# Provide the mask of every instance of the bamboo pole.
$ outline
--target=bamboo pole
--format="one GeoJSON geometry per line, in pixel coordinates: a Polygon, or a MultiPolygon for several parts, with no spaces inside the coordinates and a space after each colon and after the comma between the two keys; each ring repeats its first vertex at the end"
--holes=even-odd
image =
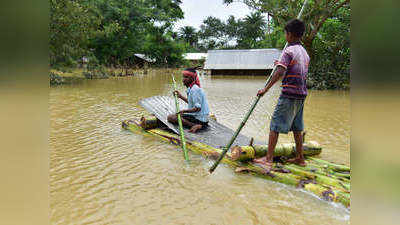
{"type": "Polygon", "coordinates": [[[286,165],[283,167],[289,170],[294,174],[310,179],[314,180],[318,183],[322,185],[327,185],[333,187],[334,187],[339,190],[346,192],[350,192],[350,188],[349,185],[342,182],[336,179],[322,175],[314,173],[309,171],[303,170],[303,168],[301,168],[295,165],[286,165]]]}
{"type": "Polygon", "coordinates": [[[141,116],[140,122],[140,126],[144,129],[146,130],[151,129],[159,128],[159,127],[163,126],[162,122],[157,119],[159,118],[153,117],[148,118],[142,117],[141,116]]]}
{"type": "Polygon", "coordinates": [[[321,198],[327,201],[331,201],[343,203],[342,204],[347,207],[350,207],[350,194],[327,187],[324,187],[320,185],[312,183],[308,183],[304,185],[303,189],[307,190],[314,193],[315,194],[321,198]]]}
{"type": "Polygon", "coordinates": [[[186,143],[184,135],[182,123],[181,116],[179,112],[180,111],[179,106],[178,97],[176,93],[175,92],[177,89],[175,80],[173,75],[171,74],[173,82],[174,92],[174,96],[176,108],[177,117],[178,121],[179,128],[181,141],[182,150],[183,150],[184,159],[187,161],[189,160],[188,155],[188,153],[186,147],[186,143]]]}
{"type": "MultiPolygon", "coordinates": [[[[245,161],[253,160],[255,158],[264,157],[267,153],[268,149],[268,145],[254,145],[250,146],[234,146],[231,150],[231,156],[232,160],[245,161]]],[[[291,157],[295,156],[296,152],[294,143],[287,143],[283,144],[280,144],[275,147],[274,157],[283,156],[287,157],[291,157]]],[[[320,154],[322,149],[315,141],[311,141],[303,144],[303,154],[306,156],[311,156],[320,154]]]]}
{"type": "Polygon", "coordinates": [[[297,167],[303,170],[311,172],[317,174],[333,178],[346,184],[346,185],[350,185],[350,176],[348,176],[348,174],[343,173],[334,171],[328,168],[326,168],[320,165],[314,164],[313,163],[313,162],[306,158],[307,164],[305,167],[301,167],[296,165],[292,165],[292,166],[297,167]]]}
{"type": "MultiPolygon", "coordinates": [[[[250,109],[247,113],[237,129],[229,142],[224,148],[222,153],[215,163],[212,166],[209,170],[211,174],[216,168],[226,153],[228,151],[242,129],[255,108],[261,97],[262,96],[257,96],[250,109]]],[[[304,10],[308,0],[305,0],[303,5],[296,19],[300,19],[301,16],[304,10]]],[[[272,71],[265,84],[266,87],[269,83],[272,76],[275,72],[277,67],[275,65],[272,71]]],[[[288,43],[286,42],[284,49],[287,47],[288,43]]]]}
{"type": "Polygon", "coordinates": [[[319,163],[317,164],[323,165],[330,168],[335,171],[342,172],[350,172],[350,167],[343,165],[336,164],[320,159],[312,157],[307,157],[314,162],[319,163]]]}

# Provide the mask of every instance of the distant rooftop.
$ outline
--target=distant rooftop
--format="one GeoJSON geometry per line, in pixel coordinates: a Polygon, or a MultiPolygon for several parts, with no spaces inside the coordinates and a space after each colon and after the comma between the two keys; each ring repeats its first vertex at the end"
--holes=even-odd
{"type": "Polygon", "coordinates": [[[146,56],[147,55],[141,54],[134,54],[135,56],[140,58],[148,62],[155,62],[156,60],[146,56]]]}
{"type": "Polygon", "coordinates": [[[246,49],[244,50],[210,50],[207,52],[208,56],[205,62],[204,69],[223,70],[258,70],[273,69],[275,59],[278,60],[282,50],[276,49],[246,49]]]}
{"type": "Polygon", "coordinates": [[[197,60],[206,59],[207,57],[207,53],[187,53],[183,54],[183,57],[187,60],[197,60]]]}

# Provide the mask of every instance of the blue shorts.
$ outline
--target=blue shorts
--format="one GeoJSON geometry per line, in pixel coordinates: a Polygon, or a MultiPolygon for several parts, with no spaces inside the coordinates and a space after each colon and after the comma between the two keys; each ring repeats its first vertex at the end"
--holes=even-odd
{"type": "Polygon", "coordinates": [[[284,133],[286,134],[290,131],[304,131],[303,113],[304,99],[294,99],[280,96],[276,107],[275,108],[270,125],[270,130],[280,133],[284,133]]]}

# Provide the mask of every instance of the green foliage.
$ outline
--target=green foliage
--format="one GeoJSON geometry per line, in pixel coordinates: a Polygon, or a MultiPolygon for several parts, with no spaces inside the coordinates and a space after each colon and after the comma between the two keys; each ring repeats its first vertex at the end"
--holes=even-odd
{"type": "Polygon", "coordinates": [[[95,49],[95,54],[99,59],[101,63],[108,64],[123,64],[127,65],[134,63],[133,53],[145,53],[151,58],[155,58],[157,63],[162,65],[165,64],[165,60],[169,53],[164,51],[174,45],[164,46],[154,50],[158,52],[150,52],[153,48],[148,46],[155,44],[169,44],[167,34],[172,30],[172,23],[178,19],[183,18],[183,13],[179,6],[179,1],[163,0],[153,0],[149,1],[133,0],[96,0],[96,7],[103,18],[101,25],[102,29],[98,36],[92,40],[92,48],[95,49]]]}
{"type": "Polygon", "coordinates": [[[220,48],[226,46],[227,43],[229,38],[225,30],[225,24],[218,18],[214,18],[216,17],[209,16],[204,20],[202,25],[200,26],[199,37],[201,41],[200,45],[201,45],[203,49],[209,49],[220,48]]]}
{"type": "Polygon", "coordinates": [[[95,31],[99,23],[98,19],[91,11],[89,7],[83,4],[83,0],[72,1],[66,0],[50,0],[50,21],[49,25],[50,33],[50,44],[49,49],[50,65],[59,67],[76,66],[78,60],[88,52],[88,41],[95,31]]]}
{"type": "Polygon", "coordinates": [[[240,48],[245,49],[258,48],[262,46],[260,41],[264,39],[266,34],[266,24],[264,16],[259,12],[255,12],[257,13],[252,13],[244,18],[244,19],[237,22],[238,29],[237,38],[237,47],[240,48]]]}
{"type": "Polygon", "coordinates": [[[151,58],[156,59],[157,64],[160,66],[179,66],[183,61],[183,55],[185,48],[185,43],[177,42],[172,39],[171,34],[163,34],[162,29],[158,28],[154,28],[148,31],[150,32],[146,36],[142,47],[143,53],[151,58]]]}
{"type": "MultiPolygon", "coordinates": [[[[306,28],[302,41],[311,58],[309,78],[309,83],[313,88],[324,89],[349,88],[350,66],[350,0],[310,0],[301,19],[305,22],[306,28]]],[[[246,45],[249,46],[283,48],[285,41],[283,28],[290,19],[296,18],[305,0],[295,0],[291,1],[281,0],[242,0],[240,1],[252,8],[257,12],[269,13],[267,14],[272,17],[272,31],[265,38],[255,45],[246,45]]],[[[233,2],[233,0],[223,0],[228,4],[233,2]]]]}
{"type": "Polygon", "coordinates": [[[335,18],[328,19],[320,31],[313,43],[314,49],[314,60],[310,66],[309,79],[312,87],[318,89],[345,89],[349,88],[350,78],[350,11],[344,8],[345,9],[340,10],[338,14],[335,18]]]}
{"type": "Polygon", "coordinates": [[[85,56],[100,64],[107,65],[130,65],[135,63],[133,55],[136,53],[148,53],[154,58],[162,60],[155,62],[161,64],[175,65],[179,60],[176,55],[183,50],[180,44],[171,43],[172,24],[183,17],[183,12],[179,6],[180,0],[78,0],[74,1],[64,0],[50,0],[50,63],[52,67],[69,66],[75,66],[83,56],[85,56]],[[157,49],[155,53],[151,52],[150,44],[167,44],[157,49]],[[151,43],[144,43],[147,41],[151,43]]]}
{"type": "Polygon", "coordinates": [[[108,72],[107,72],[105,67],[100,65],[98,65],[92,64],[88,66],[87,71],[84,71],[83,74],[84,75],[86,79],[104,79],[109,78],[109,76],[108,72]]]}
{"type": "Polygon", "coordinates": [[[198,38],[198,33],[197,33],[195,28],[191,26],[186,26],[181,28],[180,29],[179,34],[179,38],[190,45],[190,46],[194,48],[197,46],[198,38]]]}
{"type": "MultiPolygon", "coordinates": [[[[179,19],[183,18],[183,13],[180,7],[181,0],[50,0],[50,67],[60,69],[75,67],[82,62],[83,57],[89,59],[88,69],[97,70],[98,65],[107,66],[133,66],[136,62],[135,53],[145,54],[148,58],[155,59],[155,66],[171,67],[180,66],[186,63],[181,56],[186,52],[204,52],[210,49],[236,49],[277,48],[282,49],[286,41],[283,28],[287,21],[296,17],[302,5],[305,0],[240,0],[255,11],[241,20],[231,16],[225,21],[210,16],[204,20],[198,31],[193,27],[189,26],[183,27],[177,32],[173,31],[173,25],[179,19]]],[[[306,32],[302,40],[311,57],[309,76],[310,85],[314,88],[322,89],[345,88],[349,87],[350,55],[350,13],[349,0],[309,0],[309,4],[304,12],[302,19],[306,25],[306,32]]],[[[223,0],[228,4],[233,0],[223,0]]]]}
{"type": "Polygon", "coordinates": [[[257,48],[261,47],[260,43],[265,38],[266,30],[266,24],[264,16],[259,12],[252,13],[243,19],[236,20],[234,16],[230,16],[226,22],[224,22],[217,18],[211,16],[205,19],[200,27],[200,30],[198,34],[200,43],[199,45],[201,50],[216,49],[243,48],[241,49],[257,48]]]}

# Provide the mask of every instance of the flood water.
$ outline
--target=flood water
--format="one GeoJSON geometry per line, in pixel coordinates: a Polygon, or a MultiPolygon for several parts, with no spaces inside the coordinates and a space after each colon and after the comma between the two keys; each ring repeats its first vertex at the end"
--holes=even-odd
{"type": "MultiPolygon", "coordinates": [[[[342,206],[321,200],[310,193],[285,185],[244,174],[236,174],[232,168],[221,164],[211,176],[207,171],[213,162],[189,152],[190,164],[185,163],[178,147],[164,142],[155,137],[144,137],[121,129],[121,120],[132,119],[149,114],[137,104],[140,99],[156,95],[170,95],[172,90],[170,73],[175,73],[179,89],[183,94],[185,89],[182,84],[178,71],[166,70],[156,70],[144,75],[103,80],[89,80],[79,84],[54,87],[50,89],[50,208],[51,224],[350,224],[350,212],[342,206]]],[[[337,163],[350,164],[350,94],[345,91],[309,91],[304,110],[304,117],[307,134],[306,139],[318,141],[324,147],[320,158],[337,163]]],[[[263,86],[266,78],[258,77],[221,77],[201,76],[201,83],[207,95],[211,111],[215,114],[219,122],[235,130],[251,105],[257,90],[263,86]]],[[[263,97],[241,133],[267,143],[270,117],[280,89],[275,88],[263,97]]],[[[293,142],[293,135],[280,135],[279,142],[293,142]]]]}

